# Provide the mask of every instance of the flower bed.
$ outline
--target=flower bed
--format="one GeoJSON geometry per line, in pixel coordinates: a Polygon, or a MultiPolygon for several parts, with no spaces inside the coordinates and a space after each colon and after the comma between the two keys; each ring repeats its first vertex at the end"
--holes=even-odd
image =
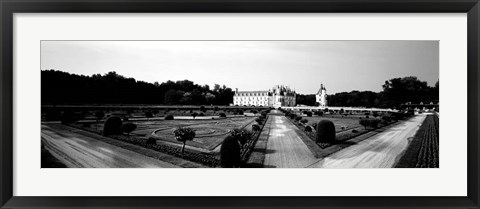
{"type": "Polygon", "coordinates": [[[243,163],[248,161],[249,158],[261,133],[268,119],[268,117],[267,115],[259,125],[259,129],[253,132],[253,133],[250,140],[247,141],[241,148],[241,160],[243,163]]]}
{"type": "MultiPolygon", "coordinates": [[[[218,167],[220,164],[220,160],[218,156],[186,149],[182,154],[181,148],[167,145],[165,144],[151,144],[147,143],[147,139],[135,136],[115,135],[111,135],[108,137],[128,143],[141,146],[150,149],[164,153],[177,157],[183,158],[183,159],[202,164],[211,167],[218,167]]],[[[93,128],[89,127],[85,127],[79,124],[69,124],[70,126],[91,132],[98,134],[102,134],[100,130],[93,128]]]]}
{"type": "MultiPolygon", "coordinates": [[[[362,127],[357,127],[348,129],[341,131],[336,133],[336,136],[335,143],[317,143],[318,146],[323,149],[333,145],[336,144],[340,143],[369,132],[374,130],[376,129],[365,129],[362,127]]],[[[306,126],[291,117],[287,117],[297,128],[303,131],[311,140],[316,141],[316,130],[314,129],[310,132],[305,131],[306,126]]],[[[394,122],[389,123],[384,123],[377,128],[380,128],[386,126],[392,123],[394,122]]]]}

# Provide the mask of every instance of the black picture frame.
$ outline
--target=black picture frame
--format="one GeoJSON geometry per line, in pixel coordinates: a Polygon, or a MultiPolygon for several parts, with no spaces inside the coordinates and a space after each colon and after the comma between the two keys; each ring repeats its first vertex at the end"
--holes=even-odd
{"type": "Polygon", "coordinates": [[[479,208],[479,162],[478,123],[479,113],[478,109],[479,93],[479,23],[480,5],[478,0],[337,0],[216,0],[144,0],[140,1],[130,0],[15,0],[0,0],[1,18],[1,51],[0,61],[2,69],[0,76],[1,81],[0,90],[1,94],[0,113],[1,124],[0,131],[1,138],[0,149],[1,156],[0,173],[0,204],[2,208],[141,208],[281,208],[442,208],[479,208]],[[468,23],[468,178],[468,195],[464,197],[310,197],[154,197],[29,197],[13,196],[13,154],[12,150],[13,138],[13,79],[13,13],[66,13],[152,13],[156,12],[175,13],[313,13],[321,12],[336,13],[352,12],[363,13],[467,13],[468,23]]]}

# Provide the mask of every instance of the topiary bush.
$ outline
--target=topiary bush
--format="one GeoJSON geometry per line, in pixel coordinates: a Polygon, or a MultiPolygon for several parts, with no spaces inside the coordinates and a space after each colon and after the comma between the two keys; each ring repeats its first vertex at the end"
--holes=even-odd
{"type": "Polygon", "coordinates": [[[326,120],[320,120],[322,121],[318,122],[316,129],[316,142],[319,143],[333,143],[335,140],[335,127],[332,121],[326,120]]]}
{"type": "Polygon", "coordinates": [[[260,126],[257,124],[253,124],[252,126],[252,130],[255,131],[259,131],[260,130],[260,126]]]}
{"type": "Polygon", "coordinates": [[[304,124],[308,123],[308,120],[306,119],[301,119],[300,122],[304,124]]]}
{"type": "Polygon", "coordinates": [[[164,120],[174,120],[174,116],[172,115],[166,115],[164,118],[164,120]]]}
{"type": "Polygon", "coordinates": [[[307,117],[312,117],[312,115],[313,115],[311,111],[309,111],[306,113],[307,117]]]}
{"type": "Polygon", "coordinates": [[[219,116],[221,118],[226,118],[226,114],[224,113],[220,113],[219,116]]]}
{"type": "Polygon", "coordinates": [[[240,145],[239,145],[237,140],[232,136],[227,136],[224,140],[221,146],[220,155],[220,161],[221,167],[226,168],[231,168],[240,167],[240,145]]]}
{"type": "Polygon", "coordinates": [[[373,119],[371,120],[370,121],[370,127],[374,129],[378,128],[378,123],[379,125],[380,121],[379,119],[373,119]]]}
{"type": "Polygon", "coordinates": [[[127,135],[128,135],[137,128],[137,125],[132,123],[126,123],[122,125],[121,128],[122,132],[127,133],[127,135]]]}
{"type": "Polygon", "coordinates": [[[194,120],[196,116],[197,118],[198,114],[199,113],[195,112],[190,115],[193,117],[194,120]]]}
{"type": "Polygon", "coordinates": [[[313,130],[314,129],[310,126],[306,126],[304,130],[306,132],[312,132],[313,130]]]}
{"type": "Polygon", "coordinates": [[[364,126],[365,129],[367,129],[367,128],[370,124],[370,120],[369,119],[365,119],[361,118],[359,121],[359,124],[363,126],[364,126]]]}
{"type": "Polygon", "coordinates": [[[156,139],[152,137],[151,137],[146,140],[146,144],[153,145],[157,144],[156,143],[156,139]]]}
{"type": "Polygon", "coordinates": [[[198,117],[199,116],[205,116],[203,112],[199,113],[198,117]]]}
{"type": "Polygon", "coordinates": [[[303,118],[300,116],[295,116],[295,120],[298,121],[299,121],[303,118]]]}
{"type": "Polygon", "coordinates": [[[121,134],[122,133],[122,129],[121,128],[123,123],[121,118],[117,116],[111,116],[106,120],[104,124],[103,135],[105,136],[117,134],[121,134]]]}
{"type": "Polygon", "coordinates": [[[323,111],[318,111],[315,113],[319,116],[323,116],[323,111]]]}
{"type": "Polygon", "coordinates": [[[230,134],[235,139],[242,145],[246,143],[251,139],[252,135],[253,134],[249,131],[244,129],[233,129],[230,134]]]}
{"type": "Polygon", "coordinates": [[[261,125],[261,123],[262,125],[264,120],[263,119],[259,117],[260,118],[256,118],[255,121],[259,124],[261,125]]]}

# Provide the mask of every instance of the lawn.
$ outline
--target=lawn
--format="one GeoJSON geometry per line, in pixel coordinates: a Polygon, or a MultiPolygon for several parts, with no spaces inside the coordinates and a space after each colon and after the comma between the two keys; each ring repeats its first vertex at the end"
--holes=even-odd
{"type": "MultiPolygon", "coordinates": [[[[212,151],[214,149],[220,144],[230,131],[236,128],[246,128],[247,130],[251,130],[251,126],[254,122],[255,117],[247,117],[241,116],[239,117],[232,117],[216,119],[199,119],[157,120],[153,120],[133,121],[131,122],[137,125],[137,129],[130,134],[133,135],[147,138],[152,137],[157,138],[157,142],[171,142],[181,144],[174,137],[173,131],[180,127],[186,127],[191,128],[196,131],[196,136],[192,141],[188,141],[187,145],[212,151]]],[[[103,130],[103,123],[92,124],[92,128],[99,130],[103,130]]]]}
{"type": "Polygon", "coordinates": [[[317,123],[322,120],[329,120],[333,122],[335,126],[336,133],[357,128],[362,126],[359,123],[359,118],[357,117],[344,117],[338,116],[334,117],[328,116],[313,116],[311,117],[303,117],[303,118],[308,120],[307,124],[312,125],[310,124],[317,123]]]}
{"type": "MultiPolygon", "coordinates": [[[[146,127],[150,131],[153,127],[152,135],[161,141],[163,140],[176,143],[180,143],[174,138],[173,131],[179,127],[186,127],[191,128],[196,131],[196,136],[192,142],[187,142],[187,144],[197,147],[209,150],[215,149],[231,131],[236,128],[246,128],[247,130],[251,130],[251,125],[253,124],[255,117],[235,117],[231,118],[227,118],[215,120],[182,120],[160,121],[156,124],[150,124],[146,127]]],[[[140,127],[139,131],[145,133],[141,131],[142,127],[140,127]]]]}

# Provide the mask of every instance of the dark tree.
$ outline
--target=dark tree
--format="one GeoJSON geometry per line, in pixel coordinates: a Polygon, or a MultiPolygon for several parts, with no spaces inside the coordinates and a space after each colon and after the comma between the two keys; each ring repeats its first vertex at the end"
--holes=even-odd
{"type": "Polygon", "coordinates": [[[335,127],[332,121],[326,120],[320,120],[322,121],[318,122],[317,127],[316,139],[317,143],[322,143],[324,142],[329,143],[333,143],[335,140],[335,127]]]}
{"type": "Polygon", "coordinates": [[[187,128],[179,128],[174,131],[175,139],[178,141],[183,142],[182,151],[182,153],[184,153],[185,145],[186,145],[186,141],[190,141],[194,139],[195,137],[195,132],[193,129],[187,128]]]}
{"type": "Polygon", "coordinates": [[[128,136],[131,132],[133,132],[137,127],[137,125],[132,123],[126,123],[122,125],[121,128],[123,132],[127,133],[128,136]]]}
{"type": "Polygon", "coordinates": [[[121,118],[116,116],[112,116],[107,119],[104,124],[103,135],[106,136],[117,134],[121,134],[122,132],[122,131],[121,127],[123,122],[122,122],[121,118]]]}
{"type": "Polygon", "coordinates": [[[226,168],[231,168],[240,167],[240,146],[238,142],[234,137],[229,135],[224,140],[221,146],[220,155],[221,167],[226,168]]]}

